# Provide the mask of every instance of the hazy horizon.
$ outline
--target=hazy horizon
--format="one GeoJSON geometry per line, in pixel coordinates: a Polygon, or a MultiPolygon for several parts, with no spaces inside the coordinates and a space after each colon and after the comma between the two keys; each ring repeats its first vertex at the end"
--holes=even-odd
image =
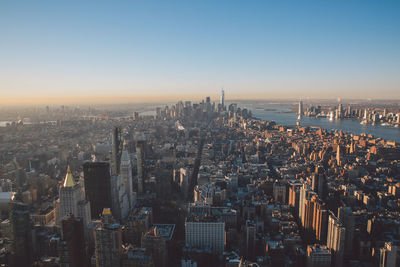
{"type": "Polygon", "coordinates": [[[41,1],[0,1],[0,28],[2,35],[0,46],[0,104],[32,104],[53,101],[57,103],[87,102],[150,101],[185,99],[196,99],[209,95],[217,100],[222,87],[226,89],[227,99],[294,99],[299,98],[400,99],[400,13],[400,1],[388,1],[383,4],[372,1],[336,1],[278,2],[274,1],[258,2],[207,1],[195,2],[173,1],[166,2],[148,1],[86,2],[74,1],[63,2],[41,1]]]}
{"type": "MultiPolygon", "coordinates": [[[[202,102],[208,96],[210,96],[212,102],[220,102],[220,94],[205,94],[203,95],[177,95],[155,96],[121,96],[113,97],[109,96],[95,97],[58,97],[60,98],[52,97],[48,98],[44,97],[28,98],[21,97],[15,98],[1,98],[0,107],[21,106],[40,106],[79,105],[94,105],[139,104],[143,104],[147,103],[152,104],[174,104],[180,101],[202,102]]],[[[229,103],[236,102],[297,102],[301,100],[305,103],[325,102],[334,104],[339,102],[346,103],[400,103],[400,99],[378,98],[344,98],[332,97],[328,98],[308,97],[303,98],[295,97],[264,97],[238,96],[240,95],[230,96],[225,94],[225,102],[229,103]]]]}

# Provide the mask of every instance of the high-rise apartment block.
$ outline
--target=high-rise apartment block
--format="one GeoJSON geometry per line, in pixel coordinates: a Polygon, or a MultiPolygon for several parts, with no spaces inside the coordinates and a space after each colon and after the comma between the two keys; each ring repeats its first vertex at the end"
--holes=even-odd
{"type": "Polygon", "coordinates": [[[333,258],[333,262],[334,266],[340,267],[343,266],[343,261],[345,245],[345,231],[346,231],[344,227],[338,218],[332,213],[330,213],[328,221],[327,243],[327,247],[332,250],[333,258]]]}

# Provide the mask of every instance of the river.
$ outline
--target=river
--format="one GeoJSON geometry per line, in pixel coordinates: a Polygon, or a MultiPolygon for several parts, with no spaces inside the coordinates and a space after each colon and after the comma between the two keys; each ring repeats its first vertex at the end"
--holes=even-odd
{"type": "MultiPolygon", "coordinates": [[[[359,120],[351,119],[333,120],[331,121],[327,118],[322,118],[307,117],[303,116],[300,124],[304,126],[312,126],[324,128],[328,130],[339,130],[350,133],[359,134],[363,133],[370,134],[376,137],[380,137],[386,140],[390,140],[400,142],[400,129],[392,126],[372,125],[370,124],[366,125],[360,124],[359,120]]],[[[296,113],[290,112],[292,106],[261,104],[239,104],[240,108],[247,108],[251,110],[254,117],[264,120],[274,121],[278,124],[283,125],[296,125],[298,115],[296,113]]]]}

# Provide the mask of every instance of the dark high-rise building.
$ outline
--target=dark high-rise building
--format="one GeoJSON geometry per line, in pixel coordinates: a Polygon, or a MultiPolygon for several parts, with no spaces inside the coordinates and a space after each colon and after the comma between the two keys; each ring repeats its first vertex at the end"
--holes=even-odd
{"type": "Polygon", "coordinates": [[[122,151],[121,132],[121,128],[119,127],[114,127],[112,133],[112,149],[111,162],[112,174],[114,175],[118,175],[120,171],[121,155],[122,151]]]}
{"type": "Polygon", "coordinates": [[[76,218],[72,215],[62,220],[62,235],[60,259],[60,266],[63,267],[75,266],[76,267],[88,267],[88,259],[86,255],[84,234],[83,225],[83,220],[80,218],[76,218]]]}
{"type": "Polygon", "coordinates": [[[137,140],[136,152],[137,162],[137,193],[142,195],[143,191],[143,181],[145,174],[145,149],[146,143],[145,138],[141,137],[141,138],[137,140]]]}
{"type": "Polygon", "coordinates": [[[10,214],[9,218],[11,227],[11,237],[12,241],[11,250],[11,266],[32,266],[33,255],[32,246],[33,248],[32,239],[32,226],[30,218],[29,210],[27,205],[19,202],[13,202],[9,205],[11,205],[10,214]]]}
{"type": "Polygon", "coordinates": [[[91,218],[99,218],[103,208],[112,206],[111,195],[111,180],[109,168],[109,163],[105,162],[87,162],[83,164],[84,174],[84,181],[86,197],[90,202],[91,218]]]}

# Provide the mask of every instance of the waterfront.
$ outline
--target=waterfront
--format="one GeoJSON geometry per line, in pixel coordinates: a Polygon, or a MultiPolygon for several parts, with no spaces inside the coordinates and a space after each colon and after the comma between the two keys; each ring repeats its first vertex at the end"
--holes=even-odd
{"type": "MultiPolygon", "coordinates": [[[[400,129],[392,126],[373,125],[369,124],[365,125],[361,124],[359,120],[344,119],[340,120],[333,120],[331,121],[327,118],[303,117],[301,120],[301,125],[306,126],[312,126],[324,128],[328,130],[340,130],[351,133],[358,134],[364,133],[371,134],[376,137],[380,137],[387,140],[392,140],[400,143],[400,129]]],[[[244,104],[239,104],[240,107],[250,109],[254,117],[264,120],[274,121],[278,124],[283,125],[296,125],[298,115],[290,111],[293,106],[287,105],[256,104],[251,104],[248,103],[244,104]]]]}

